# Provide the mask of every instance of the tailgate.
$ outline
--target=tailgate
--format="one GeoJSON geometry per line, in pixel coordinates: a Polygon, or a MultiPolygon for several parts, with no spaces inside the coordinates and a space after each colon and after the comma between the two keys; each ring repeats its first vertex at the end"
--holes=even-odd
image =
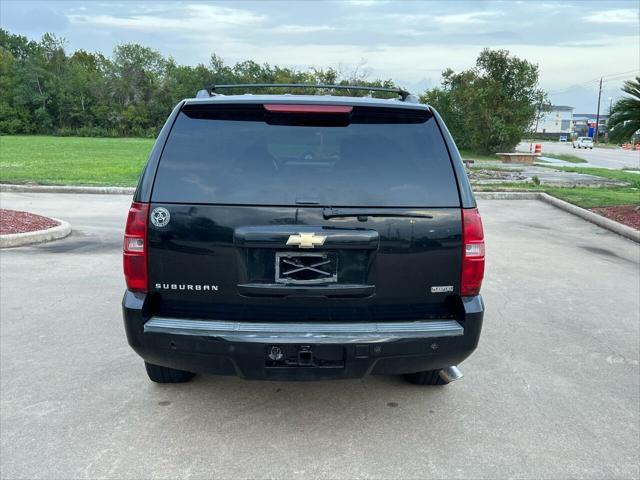
{"type": "Polygon", "coordinates": [[[238,207],[153,204],[152,210],[160,206],[170,211],[171,221],[164,227],[149,226],[149,289],[155,296],[157,313],[187,317],[261,321],[357,321],[442,318],[452,314],[450,296],[458,294],[461,262],[461,222],[459,209],[427,209],[419,211],[422,217],[410,218],[394,217],[324,218],[322,208],[299,208],[238,207]]]}

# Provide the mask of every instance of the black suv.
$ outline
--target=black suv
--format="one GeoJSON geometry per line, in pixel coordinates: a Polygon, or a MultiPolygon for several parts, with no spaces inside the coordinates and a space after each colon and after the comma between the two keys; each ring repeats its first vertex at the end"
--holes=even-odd
{"type": "Polygon", "coordinates": [[[155,382],[182,382],[191,379],[196,372],[240,376],[247,379],[308,380],[363,377],[368,374],[403,374],[416,384],[441,385],[461,377],[457,366],[477,347],[485,308],[479,292],[484,272],[484,240],[480,216],[457,148],[438,113],[401,90],[383,89],[399,94],[395,99],[322,95],[220,95],[212,85],[174,108],[156,141],[138,185],[128,217],[124,242],[124,270],[127,287],[123,301],[123,316],[129,344],[144,359],[148,376],[155,382]]]}

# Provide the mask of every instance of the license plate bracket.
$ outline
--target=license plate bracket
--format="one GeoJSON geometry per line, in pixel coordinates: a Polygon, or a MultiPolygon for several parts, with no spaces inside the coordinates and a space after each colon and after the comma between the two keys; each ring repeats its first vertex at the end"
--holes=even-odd
{"type": "Polygon", "coordinates": [[[315,253],[305,252],[276,252],[275,257],[275,279],[276,283],[296,285],[312,285],[336,283],[338,279],[337,272],[337,255],[333,252],[319,252],[315,253]]]}

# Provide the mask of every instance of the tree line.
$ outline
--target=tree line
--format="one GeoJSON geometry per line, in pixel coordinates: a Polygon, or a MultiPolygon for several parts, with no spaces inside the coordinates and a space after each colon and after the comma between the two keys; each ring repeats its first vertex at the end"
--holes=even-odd
{"type": "MultiPolygon", "coordinates": [[[[249,60],[229,65],[213,53],[208,63],[194,66],[180,65],[174,59],[142,45],[129,43],[117,45],[110,57],[98,52],[78,50],[68,55],[64,39],[47,32],[38,42],[0,29],[0,134],[41,134],[95,136],[128,136],[155,137],[171,109],[180,99],[191,97],[206,84],[265,83],[308,83],[396,87],[392,79],[370,79],[358,70],[346,75],[331,67],[318,67],[301,70],[254,62],[249,60]]],[[[420,97],[420,101],[429,103],[439,110],[460,147],[488,153],[513,148],[528,130],[541,106],[546,103],[545,93],[538,87],[538,66],[510,55],[506,50],[486,50],[480,53],[475,67],[458,73],[449,69],[444,72],[441,86],[426,91],[420,97]]],[[[386,93],[374,92],[373,97],[389,97],[386,93]]],[[[365,95],[369,92],[349,91],[350,95],[365,95]]],[[[298,93],[317,93],[303,90],[298,93]]]]}
{"type": "MultiPolygon", "coordinates": [[[[257,63],[250,60],[227,66],[216,54],[211,55],[209,63],[192,66],[180,65],[171,57],[165,58],[156,50],[137,44],[123,44],[116,46],[110,58],[102,54],[78,50],[70,55],[66,54],[64,40],[47,32],[38,43],[0,29],[0,134],[43,134],[97,136],[132,136],[155,137],[172,108],[180,99],[193,97],[197,91],[210,84],[263,83],[288,83],[355,84],[368,86],[395,87],[391,80],[367,80],[356,72],[348,78],[339,78],[339,72],[332,68],[315,68],[305,71],[257,63]]],[[[363,95],[367,92],[353,91],[354,95],[363,95]]],[[[244,93],[231,90],[224,93],[244,93]]]]}

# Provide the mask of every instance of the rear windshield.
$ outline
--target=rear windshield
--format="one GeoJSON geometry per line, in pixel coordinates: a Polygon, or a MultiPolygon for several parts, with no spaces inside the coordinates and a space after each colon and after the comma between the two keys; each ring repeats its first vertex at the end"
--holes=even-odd
{"type": "Polygon", "coordinates": [[[288,205],[303,204],[329,206],[418,206],[447,207],[460,205],[453,169],[443,138],[430,112],[421,110],[355,107],[350,114],[276,114],[267,112],[262,105],[244,106],[212,106],[192,105],[184,108],[177,118],[169,136],[160,161],[153,189],[152,201],[164,203],[202,203],[256,205],[288,205]]]}

